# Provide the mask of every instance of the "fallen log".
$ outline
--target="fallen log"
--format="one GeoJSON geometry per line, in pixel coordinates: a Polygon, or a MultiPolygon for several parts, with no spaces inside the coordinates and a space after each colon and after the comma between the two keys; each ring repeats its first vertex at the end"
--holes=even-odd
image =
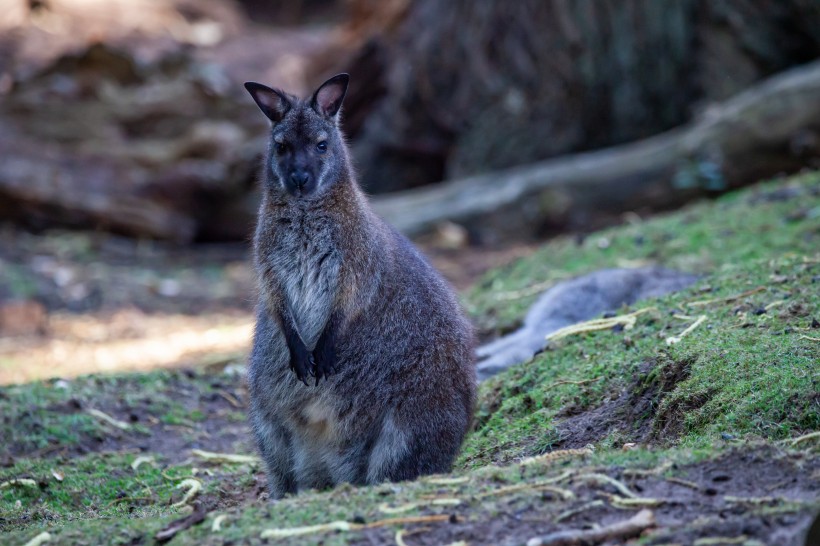
{"type": "Polygon", "coordinates": [[[395,193],[373,199],[376,210],[400,230],[410,235],[420,235],[443,221],[457,222],[467,227],[475,238],[484,242],[543,235],[554,227],[590,229],[612,220],[627,211],[661,210],[679,205],[695,196],[736,188],[779,173],[794,171],[817,162],[820,152],[820,60],[772,77],[727,100],[708,109],[693,123],[635,143],[543,161],[526,166],[441,183],[437,185],[395,193]]]}

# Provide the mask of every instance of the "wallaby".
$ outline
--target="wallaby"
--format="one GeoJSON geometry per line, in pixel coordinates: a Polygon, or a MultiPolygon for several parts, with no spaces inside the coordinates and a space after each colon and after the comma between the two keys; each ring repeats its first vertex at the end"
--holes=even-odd
{"type": "Polygon", "coordinates": [[[358,186],[339,124],[340,110],[350,79],[342,73],[323,83],[306,101],[252,81],[244,85],[271,123],[270,145],[264,167],[262,198],[254,240],[254,257],[260,290],[253,346],[248,372],[251,425],[268,471],[270,496],[275,499],[303,488],[323,488],[344,482],[363,484],[413,479],[424,474],[448,472],[472,420],[476,386],[473,331],[452,290],[410,242],[374,214],[358,186]]]}

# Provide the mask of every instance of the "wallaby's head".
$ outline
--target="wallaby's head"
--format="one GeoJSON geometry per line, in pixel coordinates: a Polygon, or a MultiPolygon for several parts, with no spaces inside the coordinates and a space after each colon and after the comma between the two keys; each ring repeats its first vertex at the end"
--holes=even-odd
{"type": "Polygon", "coordinates": [[[297,198],[310,197],[323,194],[330,186],[345,178],[347,163],[346,145],[338,125],[341,106],[348,86],[349,74],[340,74],[324,82],[309,99],[304,100],[255,82],[246,82],[245,86],[259,107],[272,123],[270,147],[265,178],[271,192],[283,191],[297,198]]]}

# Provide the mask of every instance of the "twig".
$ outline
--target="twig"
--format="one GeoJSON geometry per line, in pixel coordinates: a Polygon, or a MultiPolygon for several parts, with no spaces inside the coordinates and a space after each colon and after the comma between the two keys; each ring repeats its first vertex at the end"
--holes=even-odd
{"type": "Polygon", "coordinates": [[[227,518],[227,514],[220,514],[215,517],[212,523],[211,530],[213,533],[221,531],[221,526],[223,521],[227,518]]]}
{"type": "Polygon", "coordinates": [[[453,485],[465,483],[469,481],[469,476],[462,476],[460,477],[451,478],[441,477],[435,477],[424,480],[428,483],[438,485],[453,485]]]}
{"type": "Polygon", "coordinates": [[[816,438],[820,438],[820,431],[816,431],[811,433],[810,433],[788,440],[792,446],[794,446],[805,441],[816,438]]]}
{"type": "Polygon", "coordinates": [[[52,536],[47,532],[42,532],[24,544],[23,546],[39,546],[51,540],[52,536]]]}
{"type": "Polygon", "coordinates": [[[677,344],[687,335],[697,328],[701,324],[707,319],[706,315],[700,315],[695,321],[677,336],[673,336],[667,337],[665,341],[667,345],[677,344]]]}
{"type": "Polygon", "coordinates": [[[302,527],[267,529],[261,533],[260,538],[264,539],[273,538],[284,538],[333,531],[347,531],[365,528],[363,525],[350,523],[346,521],[335,521],[329,523],[302,527]]]}
{"type": "Polygon", "coordinates": [[[380,520],[366,524],[351,523],[346,521],[336,521],[325,524],[299,527],[275,529],[268,529],[263,531],[260,536],[262,539],[271,538],[282,538],[313,534],[331,531],[350,531],[381,527],[390,525],[420,523],[441,522],[450,521],[451,515],[440,515],[422,516],[391,518],[380,520]]]}
{"type": "Polygon", "coordinates": [[[443,522],[451,520],[451,516],[446,514],[441,515],[418,516],[391,518],[380,520],[363,525],[362,528],[374,528],[398,524],[426,523],[431,522],[443,522]]]}
{"type": "Polygon", "coordinates": [[[175,487],[178,489],[188,488],[188,490],[180,501],[171,505],[173,507],[180,507],[185,505],[199,493],[202,487],[202,483],[198,480],[193,478],[186,478],[175,487]]]}
{"type": "Polygon", "coordinates": [[[706,537],[695,540],[692,546],[711,546],[735,544],[744,544],[749,538],[745,535],[741,535],[737,537],[706,537]]]}
{"type": "Polygon", "coordinates": [[[694,490],[699,490],[701,489],[700,485],[694,482],[674,477],[668,477],[664,479],[669,482],[684,486],[694,490]]]}
{"type": "Polygon", "coordinates": [[[561,328],[545,336],[547,340],[555,340],[576,334],[609,329],[621,324],[625,330],[633,328],[637,321],[637,317],[648,312],[657,310],[653,307],[637,310],[633,313],[609,318],[594,319],[561,328]]]}
{"type": "Polygon", "coordinates": [[[154,539],[161,544],[170,540],[179,533],[203,522],[207,512],[203,505],[196,501],[193,513],[185,517],[174,521],[164,528],[155,534],[154,539]]]}
{"type": "Polygon", "coordinates": [[[724,501],[729,503],[744,504],[751,504],[755,505],[779,503],[790,502],[786,499],[781,497],[746,497],[724,496],[724,501]]]}
{"type": "Polygon", "coordinates": [[[803,339],[815,342],[820,342],[820,338],[817,338],[801,334],[800,336],[799,334],[799,339],[803,339]]]}
{"type": "Polygon", "coordinates": [[[590,473],[578,476],[579,479],[586,480],[596,481],[600,483],[605,483],[613,486],[626,497],[633,498],[638,498],[637,495],[630,490],[621,482],[607,475],[598,473],[590,473]]]}
{"type": "Polygon", "coordinates": [[[234,407],[238,409],[243,409],[244,406],[239,401],[237,398],[227,391],[221,389],[216,391],[216,393],[230,403],[234,407]]]}
{"type": "Polygon", "coordinates": [[[403,539],[404,537],[425,532],[431,529],[428,527],[422,527],[422,528],[411,530],[401,529],[397,531],[395,535],[395,539],[397,546],[407,546],[403,539]]]}
{"type": "Polygon", "coordinates": [[[261,462],[259,458],[255,456],[234,454],[230,454],[210,452],[198,449],[192,449],[191,452],[193,455],[212,463],[257,463],[261,462]]]}
{"type": "Polygon", "coordinates": [[[560,514],[554,519],[554,523],[558,523],[564,520],[590,509],[603,506],[605,505],[604,501],[600,500],[595,500],[582,505],[577,508],[566,511],[560,514]]]}
{"type": "Polygon", "coordinates": [[[156,459],[152,456],[137,456],[131,464],[132,470],[136,471],[141,465],[146,463],[153,464],[156,459]]]}
{"type": "Polygon", "coordinates": [[[10,480],[0,483],[0,489],[8,488],[14,486],[20,486],[34,488],[39,487],[36,481],[32,479],[24,478],[10,480]]]}
{"type": "Polygon", "coordinates": [[[112,426],[121,430],[129,430],[132,428],[130,424],[118,420],[99,410],[92,408],[88,408],[86,411],[88,414],[112,426]]]}
{"type": "Polygon", "coordinates": [[[686,305],[692,307],[698,307],[707,306],[713,303],[719,302],[722,303],[728,303],[747,296],[766,290],[766,287],[761,286],[732,296],[721,298],[716,298],[705,300],[701,300],[687,303],[686,305]]]}
{"type": "MultiPolygon", "coordinates": [[[[426,503],[420,502],[414,502],[396,506],[391,506],[386,503],[381,503],[378,507],[379,511],[386,514],[396,514],[412,510],[426,505],[426,503]]],[[[439,498],[431,500],[430,505],[445,506],[455,506],[461,504],[462,500],[455,498],[439,498]]]]}
{"type": "Polygon", "coordinates": [[[666,502],[664,499],[646,498],[647,497],[626,498],[615,495],[608,495],[613,505],[617,508],[653,507],[658,506],[666,502]]]}
{"type": "Polygon", "coordinates": [[[545,536],[532,538],[527,542],[527,546],[557,546],[566,545],[593,544],[613,539],[623,539],[638,536],[646,529],[655,525],[655,517],[651,510],[643,509],[631,518],[596,529],[586,530],[571,530],[555,532],[545,536]]]}

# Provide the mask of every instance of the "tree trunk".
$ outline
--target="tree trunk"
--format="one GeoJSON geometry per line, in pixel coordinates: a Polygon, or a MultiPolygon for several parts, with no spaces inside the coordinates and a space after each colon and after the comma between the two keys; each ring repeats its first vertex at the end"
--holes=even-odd
{"type": "MultiPolygon", "coordinates": [[[[377,9],[373,18],[387,20],[383,32],[376,32],[344,66],[362,86],[351,89],[346,114],[365,188],[374,193],[393,191],[644,138],[686,122],[710,101],[723,100],[762,78],[820,56],[820,4],[814,0],[671,0],[523,0],[519,2],[458,0],[443,3],[436,0],[414,0],[385,19],[377,9]]],[[[371,5],[373,0],[358,0],[351,3],[371,5]]]]}

